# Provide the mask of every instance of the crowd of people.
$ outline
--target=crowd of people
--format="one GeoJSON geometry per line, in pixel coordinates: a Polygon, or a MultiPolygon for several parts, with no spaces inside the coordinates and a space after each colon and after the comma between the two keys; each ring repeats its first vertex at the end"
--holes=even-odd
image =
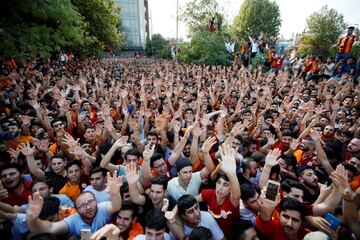
{"type": "Polygon", "coordinates": [[[352,81],[341,82],[330,76],[315,79],[289,68],[275,72],[235,65],[229,67],[188,65],[170,60],[157,60],[143,57],[109,58],[100,60],[94,57],[68,63],[34,60],[23,66],[2,67],[0,102],[0,143],[1,163],[0,205],[1,233],[4,239],[135,239],[215,239],[253,240],[260,239],[360,239],[360,86],[352,81]]]}

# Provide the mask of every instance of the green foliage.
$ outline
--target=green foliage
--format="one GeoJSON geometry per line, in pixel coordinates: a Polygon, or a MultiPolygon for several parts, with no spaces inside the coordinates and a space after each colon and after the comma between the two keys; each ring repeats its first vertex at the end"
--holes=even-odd
{"type": "Polygon", "coordinates": [[[121,37],[115,35],[113,26],[117,24],[116,16],[108,9],[112,9],[113,5],[112,1],[108,0],[96,1],[98,9],[88,10],[88,14],[95,14],[93,20],[102,23],[96,27],[104,29],[100,32],[95,34],[96,29],[93,22],[87,19],[88,15],[84,17],[79,11],[79,9],[72,4],[71,0],[12,0],[5,3],[0,6],[0,25],[2,29],[0,33],[0,55],[6,57],[12,57],[21,62],[25,61],[27,57],[41,56],[46,58],[50,57],[52,53],[61,49],[70,49],[79,53],[88,53],[101,49],[104,44],[114,44],[121,43],[121,37]],[[104,9],[99,6],[103,3],[107,10],[106,15],[104,9]]]}
{"type": "Polygon", "coordinates": [[[219,65],[230,65],[229,54],[228,54],[224,45],[224,40],[222,34],[217,32],[213,33],[207,32],[196,32],[192,38],[190,43],[184,43],[180,45],[180,51],[178,54],[178,58],[186,63],[191,64],[219,65]]]}
{"type": "Polygon", "coordinates": [[[240,39],[248,39],[249,34],[253,37],[259,36],[261,32],[267,33],[268,37],[276,37],[278,36],[281,24],[280,10],[278,5],[274,2],[267,0],[245,0],[241,6],[239,13],[235,18],[232,26],[232,30],[235,35],[240,39]]]}
{"type": "Polygon", "coordinates": [[[302,34],[303,41],[299,49],[300,53],[308,52],[316,55],[329,56],[334,56],[336,52],[331,46],[335,44],[340,34],[344,31],[345,27],[344,19],[342,14],[338,13],[335,9],[330,9],[329,10],[327,6],[323,6],[320,11],[312,13],[307,19],[307,27],[306,32],[302,34]]]}
{"type": "Polygon", "coordinates": [[[154,56],[157,58],[170,58],[171,56],[171,52],[169,44],[167,40],[159,34],[153,34],[151,41],[149,38],[146,42],[145,51],[146,55],[150,56],[154,56]]]}
{"type": "Polygon", "coordinates": [[[223,16],[222,11],[219,6],[216,0],[193,0],[188,2],[182,12],[181,17],[182,20],[187,23],[189,30],[190,34],[194,34],[195,32],[202,31],[209,31],[211,18],[214,18],[215,24],[220,21],[222,24],[223,16]]]}
{"type": "Polygon", "coordinates": [[[78,9],[82,16],[84,16],[85,20],[88,24],[87,29],[90,35],[95,37],[97,45],[100,47],[106,46],[107,47],[115,50],[121,46],[124,41],[123,37],[117,28],[120,26],[120,7],[116,7],[113,0],[70,0],[78,9]]]}

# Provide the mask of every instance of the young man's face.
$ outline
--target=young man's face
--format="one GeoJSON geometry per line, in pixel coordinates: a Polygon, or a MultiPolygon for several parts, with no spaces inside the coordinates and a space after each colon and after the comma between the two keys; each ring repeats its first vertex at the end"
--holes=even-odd
{"type": "Polygon", "coordinates": [[[304,195],[303,190],[296,188],[291,188],[290,192],[288,193],[286,193],[284,192],[285,197],[290,197],[299,201],[299,202],[303,203],[303,197],[304,195]]]}
{"type": "Polygon", "coordinates": [[[138,160],[139,160],[137,156],[133,155],[127,155],[126,158],[126,164],[128,164],[133,163],[138,164],[138,160]]]}
{"type": "Polygon", "coordinates": [[[216,183],[216,194],[217,198],[221,198],[221,199],[225,198],[230,195],[231,188],[230,187],[230,182],[225,180],[224,178],[219,178],[216,183]]]}
{"type": "Polygon", "coordinates": [[[68,178],[71,183],[79,183],[81,175],[81,168],[77,165],[73,165],[68,168],[67,173],[68,178]]]}
{"type": "Polygon", "coordinates": [[[51,167],[54,172],[54,173],[58,174],[58,175],[63,173],[65,165],[65,163],[63,159],[59,158],[53,158],[51,161],[51,167]]]}
{"type": "Polygon", "coordinates": [[[154,229],[152,229],[145,227],[145,239],[148,240],[164,240],[164,237],[165,229],[158,230],[154,229]]]}
{"type": "Polygon", "coordinates": [[[179,172],[179,177],[184,183],[188,184],[190,181],[192,177],[192,167],[190,166],[189,166],[182,168],[179,172]]]}
{"type": "Polygon", "coordinates": [[[133,216],[132,218],[133,211],[131,210],[120,210],[117,216],[116,221],[116,225],[120,230],[122,233],[128,231],[130,228],[133,222],[133,216]]]}
{"type": "Polygon", "coordinates": [[[10,133],[11,133],[14,138],[15,136],[15,138],[19,136],[20,132],[20,129],[15,125],[10,125],[8,129],[10,133]]]}
{"type": "Polygon", "coordinates": [[[294,235],[298,232],[301,227],[302,223],[301,216],[300,212],[293,210],[282,210],[284,211],[280,212],[280,217],[279,219],[280,225],[283,230],[285,234],[289,236],[294,235]]]}
{"type": "Polygon", "coordinates": [[[245,207],[249,209],[250,210],[257,212],[259,212],[262,206],[261,202],[259,198],[259,194],[257,192],[254,197],[250,198],[246,201],[244,201],[244,203],[245,207]]]}
{"type": "Polygon", "coordinates": [[[198,203],[195,203],[193,206],[187,209],[186,210],[185,214],[182,214],[182,217],[185,222],[190,226],[195,226],[200,223],[201,219],[200,209],[198,203]]]}
{"type": "Polygon", "coordinates": [[[96,136],[95,133],[95,129],[93,128],[87,128],[84,133],[84,136],[87,141],[91,141],[95,140],[96,136]]]}
{"type": "Polygon", "coordinates": [[[190,157],[190,153],[191,145],[190,144],[186,144],[183,150],[183,153],[185,157],[190,157]]]}
{"type": "Polygon", "coordinates": [[[15,168],[7,168],[9,169],[4,169],[1,173],[1,180],[5,188],[11,190],[17,188],[21,183],[21,173],[15,168]]]}
{"type": "Polygon", "coordinates": [[[97,172],[92,174],[91,174],[90,178],[90,182],[92,186],[95,190],[100,191],[104,189],[106,181],[106,179],[102,172],[97,172]]]}
{"type": "Polygon", "coordinates": [[[40,196],[42,196],[44,198],[49,197],[51,193],[51,192],[48,185],[47,184],[42,182],[37,182],[39,183],[34,184],[32,188],[32,194],[35,194],[33,193],[39,192],[40,196]]]}
{"type": "Polygon", "coordinates": [[[158,175],[165,176],[167,173],[167,166],[165,161],[162,157],[161,159],[159,159],[155,161],[154,160],[153,166],[153,170],[155,170],[155,171],[158,175]]]}
{"type": "MultiPolygon", "coordinates": [[[[254,228],[255,227],[250,227],[252,228],[247,229],[244,233],[241,239],[241,240],[259,240],[258,236],[257,238],[257,233],[254,228]]],[[[240,240],[240,239],[236,239],[239,240],[240,240]]]]}
{"type": "Polygon", "coordinates": [[[303,174],[300,178],[300,182],[304,183],[307,187],[315,189],[319,187],[318,178],[315,173],[314,170],[310,169],[305,169],[307,170],[304,170],[303,174]]]}
{"type": "Polygon", "coordinates": [[[157,144],[157,137],[151,135],[147,137],[147,140],[150,145],[151,143],[151,146],[153,146],[157,144]]]}
{"type": "Polygon", "coordinates": [[[54,130],[56,131],[60,131],[64,130],[64,126],[65,126],[63,122],[61,121],[56,121],[53,125],[54,130]]]}
{"type": "Polygon", "coordinates": [[[166,189],[163,189],[163,185],[153,184],[152,183],[150,190],[150,195],[149,195],[151,200],[154,205],[160,205],[163,200],[166,194],[166,189]]]}
{"type": "Polygon", "coordinates": [[[291,143],[292,139],[292,137],[290,136],[283,136],[282,143],[285,145],[283,146],[289,147],[291,143]]]}
{"type": "Polygon", "coordinates": [[[360,172],[360,161],[359,159],[355,157],[351,157],[349,160],[349,163],[355,167],[356,167],[357,171],[360,172]]]}

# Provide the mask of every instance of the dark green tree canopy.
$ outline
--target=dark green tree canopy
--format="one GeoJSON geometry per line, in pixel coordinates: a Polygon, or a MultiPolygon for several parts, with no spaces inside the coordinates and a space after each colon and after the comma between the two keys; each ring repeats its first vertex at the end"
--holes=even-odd
{"type": "Polygon", "coordinates": [[[232,30],[235,35],[240,39],[248,38],[247,37],[249,33],[252,36],[259,36],[261,32],[267,33],[268,37],[276,37],[279,33],[281,22],[280,11],[279,7],[276,3],[269,0],[245,0],[241,6],[239,13],[235,18],[232,26],[232,30]]]}
{"type": "Polygon", "coordinates": [[[73,5],[72,0],[53,0],[49,1],[41,0],[13,0],[4,2],[0,7],[0,24],[1,28],[0,37],[0,55],[4,57],[12,57],[23,62],[28,57],[34,57],[39,56],[49,58],[53,52],[59,51],[61,49],[70,49],[78,53],[94,52],[101,49],[106,44],[116,44],[121,43],[121,34],[113,30],[118,24],[112,10],[113,4],[111,0],[85,1],[83,6],[79,8],[73,5]],[[86,6],[85,2],[97,2],[98,8],[87,12],[89,14],[83,17],[81,9],[86,6]],[[95,34],[92,19],[100,24],[97,27],[104,30],[95,34]],[[88,15],[95,14],[98,15],[90,17],[88,15]],[[100,8],[101,4],[107,7],[100,8]]]}
{"type": "Polygon", "coordinates": [[[308,17],[306,22],[307,26],[306,31],[302,35],[303,41],[300,47],[300,52],[305,53],[313,53],[317,55],[321,55],[325,56],[332,55],[336,52],[331,46],[334,45],[341,34],[345,30],[346,24],[345,26],[343,15],[339,13],[334,9],[329,9],[326,5],[317,12],[315,12],[308,17]]]}
{"type": "Polygon", "coordinates": [[[178,58],[186,63],[191,64],[219,65],[226,65],[230,64],[229,55],[226,50],[223,37],[220,32],[211,33],[207,31],[203,32],[196,32],[192,38],[190,43],[184,43],[180,45],[180,51],[178,55],[178,58]]]}
{"type": "Polygon", "coordinates": [[[147,39],[146,43],[145,50],[146,55],[150,56],[154,56],[158,58],[170,58],[171,56],[171,52],[169,43],[162,35],[158,34],[153,34],[151,40],[147,39]]]}

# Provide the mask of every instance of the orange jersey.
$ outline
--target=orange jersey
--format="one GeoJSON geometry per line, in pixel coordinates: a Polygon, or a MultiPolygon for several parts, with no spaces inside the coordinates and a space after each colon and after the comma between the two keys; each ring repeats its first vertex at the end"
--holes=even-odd
{"type": "Polygon", "coordinates": [[[350,35],[352,36],[345,36],[340,38],[339,42],[338,53],[351,53],[352,46],[356,39],[356,36],[354,35],[350,35]]]}

